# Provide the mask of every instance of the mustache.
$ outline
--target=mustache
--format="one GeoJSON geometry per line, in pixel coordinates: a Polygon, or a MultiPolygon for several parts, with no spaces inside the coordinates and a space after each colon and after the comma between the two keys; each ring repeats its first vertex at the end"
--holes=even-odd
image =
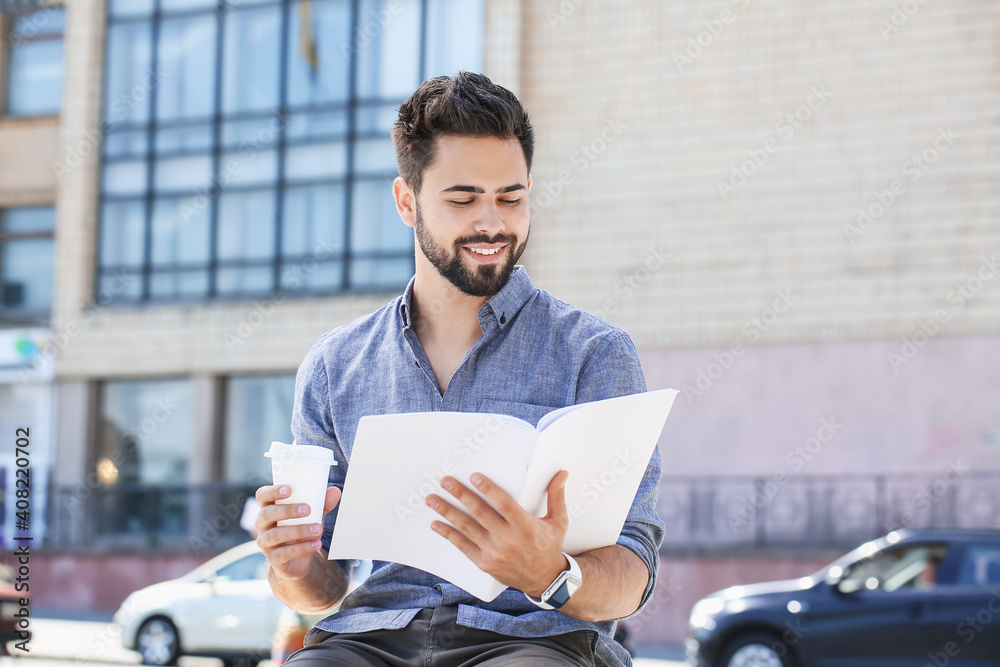
{"type": "Polygon", "coordinates": [[[517,239],[515,235],[502,233],[492,237],[484,234],[472,235],[459,238],[455,242],[456,247],[470,244],[483,243],[491,244],[500,243],[506,243],[512,245],[516,244],[517,239]]]}

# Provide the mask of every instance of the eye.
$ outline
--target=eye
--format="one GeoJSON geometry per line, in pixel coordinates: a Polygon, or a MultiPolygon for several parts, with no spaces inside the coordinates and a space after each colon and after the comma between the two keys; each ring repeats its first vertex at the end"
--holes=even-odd
{"type": "Polygon", "coordinates": [[[473,203],[473,198],[468,200],[460,201],[453,200],[449,200],[449,203],[459,207],[464,207],[469,205],[473,203]]]}
{"type": "Polygon", "coordinates": [[[514,200],[506,199],[501,199],[500,202],[506,205],[511,206],[515,206],[519,204],[521,200],[520,198],[516,199],[512,199],[514,200]]]}

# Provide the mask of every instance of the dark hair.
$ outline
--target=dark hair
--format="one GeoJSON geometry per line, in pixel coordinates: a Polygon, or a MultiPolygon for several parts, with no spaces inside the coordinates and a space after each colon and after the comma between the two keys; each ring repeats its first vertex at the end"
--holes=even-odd
{"type": "Polygon", "coordinates": [[[474,137],[494,137],[500,139],[516,139],[521,145],[529,171],[531,167],[534,141],[532,128],[527,113],[513,93],[481,74],[461,71],[454,76],[442,76],[427,80],[400,106],[397,120],[392,131],[400,176],[418,193],[420,189],[423,173],[434,161],[437,135],[451,135],[474,137]]]}

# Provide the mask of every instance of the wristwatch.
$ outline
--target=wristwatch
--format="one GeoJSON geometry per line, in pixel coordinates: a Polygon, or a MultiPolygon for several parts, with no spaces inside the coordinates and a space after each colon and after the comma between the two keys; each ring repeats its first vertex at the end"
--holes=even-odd
{"type": "Polygon", "coordinates": [[[577,562],[570,556],[564,552],[563,554],[569,563],[569,568],[558,575],[542,594],[540,599],[533,598],[525,592],[525,597],[534,604],[542,609],[551,610],[561,608],[582,585],[582,572],[577,562]]]}

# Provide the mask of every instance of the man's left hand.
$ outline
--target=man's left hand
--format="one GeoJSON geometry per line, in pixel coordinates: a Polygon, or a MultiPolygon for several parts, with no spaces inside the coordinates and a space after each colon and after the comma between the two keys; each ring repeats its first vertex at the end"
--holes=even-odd
{"type": "Polygon", "coordinates": [[[502,583],[538,598],[555,578],[569,566],[562,552],[562,544],[569,524],[565,501],[565,484],[569,472],[561,471],[553,477],[548,487],[546,516],[540,518],[525,510],[512,497],[483,475],[475,472],[470,480],[489,502],[452,477],[443,478],[440,485],[465,507],[466,513],[434,494],[426,496],[426,503],[452,525],[439,521],[432,522],[432,528],[451,542],[481,569],[502,583]]]}

